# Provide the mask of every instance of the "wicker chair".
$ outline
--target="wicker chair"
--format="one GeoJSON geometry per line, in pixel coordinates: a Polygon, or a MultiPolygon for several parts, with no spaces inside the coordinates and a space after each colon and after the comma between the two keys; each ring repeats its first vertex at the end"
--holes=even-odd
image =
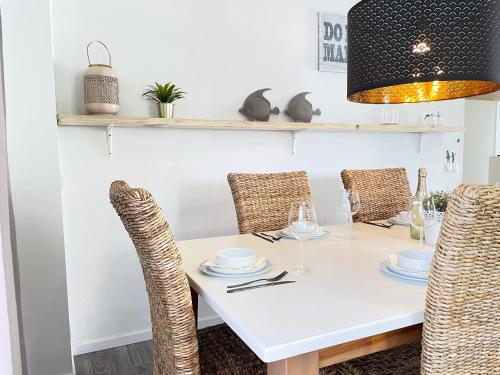
{"type": "Polygon", "coordinates": [[[225,324],[200,330],[198,338],[188,282],[184,272],[182,260],[176,243],[159,207],[151,195],[143,189],[131,189],[124,181],[114,181],[110,189],[110,200],[120,217],[136,248],[143,271],[150,304],[154,351],[154,375],[195,374],[203,373],[208,374],[265,374],[266,367],[258,358],[225,324]]]}
{"type": "Polygon", "coordinates": [[[358,375],[398,374],[403,375],[420,374],[425,375],[451,375],[466,374],[471,375],[500,374],[500,192],[500,188],[493,185],[463,185],[454,192],[448,206],[435,253],[430,273],[427,293],[421,358],[419,354],[420,344],[413,344],[364,357],[341,364],[352,374],[358,375]]]}
{"type": "Polygon", "coordinates": [[[422,357],[422,374],[500,374],[500,187],[492,185],[463,185],[455,191],[448,206],[438,242],[430,274],[423,334],[422,357]]]}
{"type": "Polygon", "coordinates": [[[342,170],[341,176],[345,189],[350,189],[358,192],[360,200],[360,210],[353,217],[354,221],[362,221],[385,220],[398,215],[402,211],[408,210],[409,205],[411,198],[411,193],[406,171],[404,168],[388,168],[386,169],[348,170],[342,170]]]}
{"type": "Polygon", "coordinates": [[[306,171],[300,171],[298,172],[260,174],[247,174],[231,173],[227,176],[234,200],[239,228],[241,234],[256,232],[278,230],[287,227],[288,223],[288,216],[291,203],[301,201],[307,201],[311,199],[311,195],[306,171]]]}

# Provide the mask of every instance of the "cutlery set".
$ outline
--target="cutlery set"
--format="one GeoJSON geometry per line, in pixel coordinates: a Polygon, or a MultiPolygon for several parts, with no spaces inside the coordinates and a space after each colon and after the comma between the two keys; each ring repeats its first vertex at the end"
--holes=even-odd
{"type": "Polygon", "coordinates": [[[279,236],[278,237],[262,232],[260,233],[251,233],[255,236],[272,243],[279,241],[283,237],[279,236]]]}
{"type": "Polygon", "coordinates": [[[293,283],[297,281],[278,281],[288,274],[288,271],[283,271],[282,273],[274,277],[270,278],[263,278],[250,281],[238,284],[231,285],[227,286],[227,293],[233,293],[260,288],[293,283]],[[255,285],[248,286],[252,284],[257,282],[264,282],[266,283],[255,285]]]}

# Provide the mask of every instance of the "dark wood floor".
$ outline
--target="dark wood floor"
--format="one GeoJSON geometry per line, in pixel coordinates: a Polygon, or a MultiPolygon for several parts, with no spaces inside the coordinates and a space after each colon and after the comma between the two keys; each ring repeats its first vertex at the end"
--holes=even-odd
{"type": "Polygon", "coordinates": [[[75,365],[76,375],[150,375],[154,372],[152,371],[153,357],[153,350],[152,341],[148,341],[115,348],[75,356],[75,365]]]}

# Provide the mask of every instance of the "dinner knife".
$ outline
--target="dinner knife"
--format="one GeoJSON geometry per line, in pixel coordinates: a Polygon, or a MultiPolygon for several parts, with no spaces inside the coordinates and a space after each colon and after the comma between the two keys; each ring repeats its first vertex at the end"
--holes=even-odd
{"type": "Polygon", "coordinates": [[[297,281],[278,281],[280,282],[275,282],[262,284],[258,285],[250,286],[246,287],[238,288],[227,290],[227,293],[232,293],[244,291],[254,289],[260,288],[273,286],[291,283],[295,283],[297,281]]]}
{"type": "Polygon", "coordinates": [[[388,224],[372,222],[368,221],[365,221],[362,223],[367,224],[377,226],[382,228],[391,229],[392,226],[394,226],[394,224],[388,224]]]}
{"type": "Polygon", "coordinates": [[[271,243],[274,243],[274,241],[269,238],[263,236],[258,233],[251,233],[255,236],[267,241],[271,243]]]}

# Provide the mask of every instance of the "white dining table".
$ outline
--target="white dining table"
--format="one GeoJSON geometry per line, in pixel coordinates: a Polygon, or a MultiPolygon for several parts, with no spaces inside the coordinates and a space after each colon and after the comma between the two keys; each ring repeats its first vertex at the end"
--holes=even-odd
{"type": "Polygon", "coordinates": [[[406,249],[418,247],[418,241],[410,240],[408,227],[396,226],[388,229],[357,223],[353,225],[352,240],[341,239],[337,235],[342,229],[338,226],[324,227],[331,233],[327,238],[307,241],[305,245],[305,263],[313,272],[307,276],[297,276],[291,272],[282,280],[297,280],[293,283],[229,294],[226,286],[251,279],[256,277],[232,279],[212,277],[201,272],[198,266],[207,259],[214,259],[217,249],[232,247],[245,247],[255,249],[258,256],[265,256],[270,260],[273,268],[262,277],[272,277],[286,270],[291,271],[297,263],[300,242],[287,239],[271,243],[249,234],[181,241],[179,245],[188,279],[195,298],[197,293],[267,366],[269,374],[318,374],[320,368],[378,351],[418,341],[421,337],[426,291],[426,285],[413,284],[389,277],[381,272],[380,266],[390,255],[406,249]]]}

